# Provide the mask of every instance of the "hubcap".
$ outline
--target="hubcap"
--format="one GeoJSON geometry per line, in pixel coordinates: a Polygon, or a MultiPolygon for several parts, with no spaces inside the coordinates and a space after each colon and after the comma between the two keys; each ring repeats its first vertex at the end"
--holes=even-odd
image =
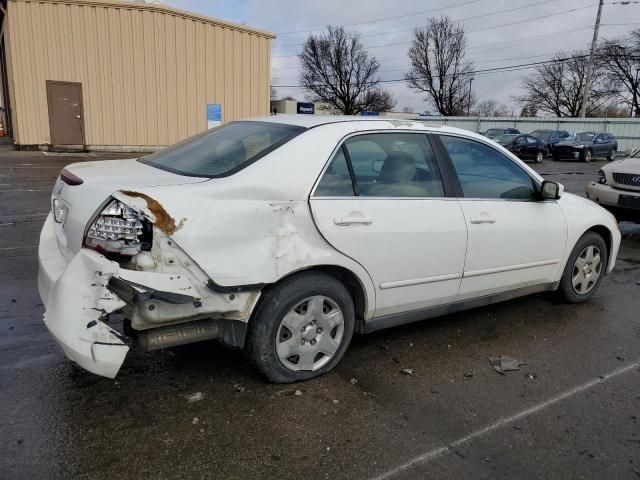
{"type": "Polygon", "coordinates": [[[591,245],[582,250],[575,261],[572,274],[572,285],[575,292],[581,295],[584,295],[593,289],[601,273],[603,263],[602,262],[599,248],[593,245],[591,245]]]}
{"type": "Polygon", "coordinates": [[[330,298],[318,295],[303,300],[285,315],[280,324],[276,341],[276,352],[283,365],[290,370],[297,371],[303,370],[312,371],[320,369],[335,355],[341,344],[344,331],[344,318],[341,310],[337,303],[330,298]]]}

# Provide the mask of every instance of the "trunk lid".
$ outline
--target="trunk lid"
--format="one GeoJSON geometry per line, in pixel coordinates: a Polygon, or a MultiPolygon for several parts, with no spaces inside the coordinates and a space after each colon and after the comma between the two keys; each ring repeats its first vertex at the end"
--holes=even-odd
{"type": "Polygon", "coordinates": [[[115,191],[147,187],[200,183],[208,180],[207,178],[182,176],[144,164],[135,159],[119,160],[95,161],[68,165],[65,170],[83,181],[78,185],[68,185],[59,175],[53,190],[52,197],[62,201],[68,210],[63,224],[55,223],[56,233],[60,250],[67,260],[70,260],[81,247],[84,233],[87,223],[95,213],[115,191]]]}

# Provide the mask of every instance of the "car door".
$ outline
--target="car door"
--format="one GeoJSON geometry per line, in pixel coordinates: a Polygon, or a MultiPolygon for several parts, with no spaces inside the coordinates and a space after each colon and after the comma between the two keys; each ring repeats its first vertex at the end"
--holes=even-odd
{"type": "Polygon", "coordinates": [[[524,136],[520,136],[515,139],[513,148],[516,155],[521,158],[527,158],[528,154],[527,149],[527,142],[525,137],[524,136]]]}
{"type": "Polygon", "coordinates": [[[538,150],[538,141],[534,137],[527,135],[525,136],[526,146],[526,158],[531,159],[535,158],[538,150]]]}
{"type": "Polygon", "coordinates": [[[459,202],[448,194],[452,193],[450,180],[442,170],[427,135],[420,133],[381,132],[359,134],[349,137],[337,150],[310,197],[311,210],[320,232],[333,247],[360,263],[371,276],[376,288],[376,317],[421,309],[450,302],[455,299],[460,285],[466,247],[467,229],[459,202]]]}
{"type": "Polygon", "coordinates": [[[467,253],[458,300],[463,300],[555,281],[559,272],[567,238],[567,224],[561,209],[555,200],[537,200],[535,181],[521,165],[489,145],[472,139],[448,135],[439,135],[457,180],[458,194],[468,230],[467,253]]]}
{"type": "Polygon", "coordinates": [[[610,148],[610,142],[605,134],[597,134],[593,141],[594,151],[594,156],[602,157],[606,156],[609,152],[610,148]]]}

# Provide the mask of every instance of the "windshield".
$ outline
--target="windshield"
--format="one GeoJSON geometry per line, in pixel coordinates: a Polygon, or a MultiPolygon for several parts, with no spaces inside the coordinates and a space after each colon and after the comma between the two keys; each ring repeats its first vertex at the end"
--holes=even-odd
{"type": "Polygon", "coordinates": [[[573,138],[575,141],[590,142],[592,141],[596,134],[592,132],[579,132],[575,134],[574,134],[573,138]]]}
{"type": "Polygon", "coordinates": [[[552,133],[552,131],[548,130],[537,130],[531,133],[531,135],[535,137],[543,140],[547,140],[551,137],[552,133]]]}
{"type": "Polygon", "coordinates": [[[494,136],[498,135],[503,134],[504,130],[505,129],[488,129],[485,134],[487,136],[494,136]]]}
{"type": "Polygon", "coordinates": [[[231,175],[279,147],[306,129],[296,126],[267,122],[234,122],[204,132],[142,158],[140,162],[181,175],[209,177],[211,178],[231,175]]]}
{"type": "Polygon", "coordinates": [[[504,144],[512,142],[519,135],[515,134],[504,134],[496,137],[494,137],[494,141],[498,142],[496,143],[504,144]]]}

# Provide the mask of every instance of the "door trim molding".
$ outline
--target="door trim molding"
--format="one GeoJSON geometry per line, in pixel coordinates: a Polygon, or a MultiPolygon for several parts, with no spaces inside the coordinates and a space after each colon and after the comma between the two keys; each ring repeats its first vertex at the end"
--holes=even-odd
{"type": "Polygon", "coordinates": [[[448,314],[501,302],[524,296],[542,292],[557,290],[559,282],[553,282],[524,287],[511,291],[494,294],[427,308],[383,316],[364,321],[360,324],[359,333],[368,333],[387,328],[398,326],[448,314]]]}
{"type": "Polygon", "coordinates": [[[486,269],[470,271],[465,271],[463,274],[463,278],[466,278],[478,276],[505,272],[523,269],[533,268],[538,267],[552,265],[560,263],[560,259],[549,259],[551,260],[546,260],[526,263],[486,269]]]}
{"type": "Polygon", "coordinates": [[[401,287],[418,285],[432,283],[442,281],[453,280],[462,278],[462,274],[458,273],[451,274],[446,274],[428,277],[404,280],[380,283],[379,286],[380,289],[388,289],[401,287]]]}

